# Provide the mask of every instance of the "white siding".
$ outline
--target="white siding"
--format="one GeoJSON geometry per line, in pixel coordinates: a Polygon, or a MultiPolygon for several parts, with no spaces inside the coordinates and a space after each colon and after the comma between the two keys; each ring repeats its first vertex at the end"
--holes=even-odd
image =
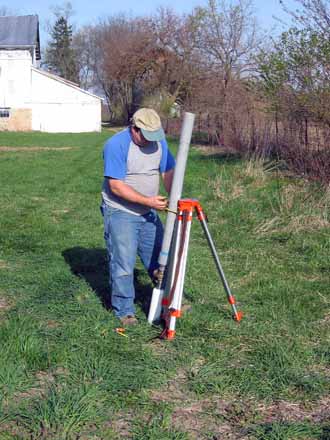
{"type": "Polygon", "coordinates": [[[33,103],[32,122],[32,129],[34,130],[46,132],[67,132],[76,133],[83,132],[100,131],[101,127],[100,107],[100,103],[90,102],[92,103],[67,103],[63,104],[59,103],[33,103]]]}
{"type": "Polygon", "coordinates": [[[10,51],[6,50],[0,50],[0,107],[23,108],[29,108],[31,99],[31,67],[32,59],[29,51],[21,50],[10,51]]]}
{"type": "Polygon", "coordinates": [[[101,99],[84,91],[77,87],[73,86],[33,69],[32,72],[32,94],[33,98],[32,109],[32,129],[37,130],[51,132],[80,132],[101,131],[101,99]]]}

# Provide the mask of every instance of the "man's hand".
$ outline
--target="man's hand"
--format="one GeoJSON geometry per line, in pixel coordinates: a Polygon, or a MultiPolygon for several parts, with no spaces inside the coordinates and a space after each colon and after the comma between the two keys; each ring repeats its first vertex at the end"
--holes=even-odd
{"type": "Polygon", "coordinates": [[[156,195],[158,196],[149,197],[149,201],[148,206],[149,206],[154,209],[159,210],[165,210],[168,204],[168,202],[167,197],[162,196],[160,195],[156,195]]]}

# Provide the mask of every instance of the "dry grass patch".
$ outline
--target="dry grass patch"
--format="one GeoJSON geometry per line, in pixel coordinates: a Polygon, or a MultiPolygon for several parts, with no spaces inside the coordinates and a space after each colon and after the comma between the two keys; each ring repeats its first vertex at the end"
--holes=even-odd
{"type": "Polygon", "coordinates": [[[243,169],[243,175],[247,177],[253,178],[258,184],[262,186],[267,178],[264,166],[264,162],[260,159],[252,159],[248,161],[247,161],[245,166],[243,169]]]}
{"type": "Polygon", "coordinates": [[[60,209],[52,211],[52,221],[57,224],[62,221],[62,217],[69,213],[72,210],[68,209],[60,209]]]}
{"type": "Polygon", "coordinates": [[[237,151],[229,147],[225,146],[221,146],[221,147],[212,145],[208,146],[209,145],[193,144],[193,149],[199,152],[203,155],[206,156],[215,155],[219,157],[225,157],[229,155],[233,155],[237,156],[237,151]]]}
{"type": "Polygon", "coordinates": [[[238,183],[234,183],[229,189],[227,189],[228,185],[225,181],[224,177],[220,174],[214,179],[209,179],[208,185],[214,195],[215,199],[226,202],[236,199],[244,195],[244,190],[243,186],[238,183]]]}
{"type": "Polygon", "coordinates": [[[30,198],[32,199],[30,200],[38,202],[44,202],[48,200],[44,197],[35,196],[30,198]]]}
{"type": "MultiPolygon", "coordinates": [[[[286,214],[290,213],[297,202],[297,198],[301,199],[303,195],[302,192],[301,188],[300,188],[295,185],[288,185],[283,188],[279,195],[279,210],[282,214],[286,214]]],[[[305,190],[304,193],[305,195],[305,190]]]]}
{"type": "Polygon", "coordinates": [[[276,163],[265,163],[264,160],[257,158],[253,158],[245,162],[244,166],[235,171],[234,176],[236,182],[242,179],[247,178],[251,179],[253,187],[258,188],[264,186],[268,178],[270,172],[276,168],[276,163]]]}
{"type": "Polygon", "coordinates": [[[258,235],[266,235],[270,233],[287,233],[310,232],[317,231],[326,228],[330,228],[330,223],[328,219],[324,217],[322,213],[318,214],[312,215],[301,214],[296,216],[292,216],[289,221],[287,225],[283,226],[284,219],[278,216],[276,216],[271,219],[264,222],[257,226],[254,232],[258,235]]]}
{"type": "Polygon", "coordinates": [[[323,325],[330,325],[330,313],[327,313],[324,317],[324,318],[319,321],[320,324],[323,325]]]}
{"type": "Polygon", "coordinates": [[[40,147],[36,146],[28,147],[16,147],[0,146],[0,152],[25,152],[46,151],[65,151],[80,148],[78,147],[40,147]]]}
{"type": "Polygon", "coordinates": [[[322,214],[316,215],[303,215],[303,214],[292,218],[289,224],[285,227],[281,229],[281,232],[302,232],[300,231],[311,232],[330,227],[330,223],[328,219],[324,218],[322,214]]]}
{"type": "Polygon", "coordinates": [[[12,307],[12,305],[8,299],[2,296],[0,296],[0,312],[8,310],[12,307]]]}
{"type": "Polygon", "coordinates": [[[8,269],[9,267],[8,263],[4,260],[0,260],[0,270],[3,269],[8,269]]]}
{"type": "Polygon", "coordinates": [[[58,215],[66,214],[70,212],[70,209],[63,209],[59,210],[55,210],[54,209],[53,214],[58,215]]]}
{"type": "Polygon", "coordinates": [[[266,235],[270,232],[274,232],[279,229],[275,228],[277,227],[281,220],[278,216],[276,216],[258,225],[256,229],[254,230],[255,234],[260,235],[266,235]]]}

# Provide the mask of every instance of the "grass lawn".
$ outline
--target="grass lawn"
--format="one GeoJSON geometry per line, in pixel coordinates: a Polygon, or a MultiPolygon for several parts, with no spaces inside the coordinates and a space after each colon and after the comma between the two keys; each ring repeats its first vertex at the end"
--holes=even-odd
{"type": "MultiPolygon", "coordinates": [[[[147,325],[144,309],[153,288],[139,263],[136,272],[136,282],[139,325],[126,331],[127,338],[113,331],[118,324],[108,308],[107,265],[99,207],[102,176],[102,146],[110,132],[98,134],[0,133],[0,439],[206,439],[330,439],[330,299],[329,284],[330,262],[330,193],[319,191],[317,187],[265,167],[259,162],[245,162],[233,156],[210,154],[197,148],[191,148],[183,196],[198,198],[209,217],[209,228],[215,242],[227,279],[244,317],[241,323],[234,322],[208,246],[197,220],[193,222],[185,286],[186,296],[193,310],[177,322],[177,338],[173,341],[159,340],[160,327],[147,325]]],[[[172,151],[176,152],[176,143],[171,142],[172,151]]]]}

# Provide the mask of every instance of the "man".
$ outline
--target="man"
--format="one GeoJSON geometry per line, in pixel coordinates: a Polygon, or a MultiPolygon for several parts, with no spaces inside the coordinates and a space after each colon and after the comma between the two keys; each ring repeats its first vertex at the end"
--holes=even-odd
{"type": "Polygon", "coordinates": [[[104,233],[109,259],[109,268],[112,306],[115,314],[121,321],[124,326],[136,324],[134,301],[135,296],[134,283],[134,268],[137,254],[140,257],[151,278],[158,267],[157,259],[161,248],[163,233],[163,228],[156,211],[163,210],[167,207],[167,198],[159,195],[159,175],[163,180],[165,189],[169,193],[171,187],[175,163],[174,159],[167,145],[159,116],[153,109],[141,108],[133,116],[129,127],[110,138],[106,143],[103,150],[104,168],[104,180],[102,190],[102,212],[104,219],[104,233]]]}

